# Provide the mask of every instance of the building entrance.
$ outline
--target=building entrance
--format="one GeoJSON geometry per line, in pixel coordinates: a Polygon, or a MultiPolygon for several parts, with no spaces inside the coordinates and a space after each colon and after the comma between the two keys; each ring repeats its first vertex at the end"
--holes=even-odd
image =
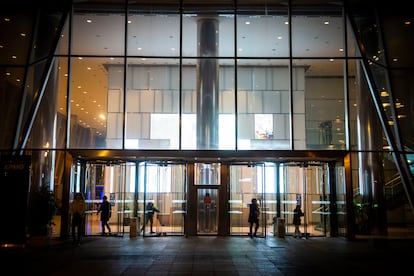
{"type": "Polygon", "coordinates": [[[300,225],[301,234],[305,237],[330,235],[332,226],[340,231],[345,228],[345,183],[341,167],[333,167],[326,163],[286,163],[262,162],[238,164],[232,163],[187,163],[157,162],[121,162],[87,162],[74,165],[72,174],[74,180],[71,189],[72,193],[81,192],[85,195],[87,205],[85,229],[85,235],[101,235],[102,231],[99,217],[96,213],[105,194],[112,205],[112,215],[109,221],[113,235],[141,235],[146,237],[164,235],[249,235],[248,215],[251,198],[257,198],[260,208],[260,215],[258,236],[277,235],[275,223],[283,220],[286,235],[294,235],[293,212],[296,205],[300,205],[305,214],[300,225]],[[152,217],[149,217],[148,203],[153,204],[152,217]]]}
{"type": "Polygon", "coordinates": [[[278,235],[278,223],[283,223],[284,233],[288,235],[294,235],[295,229],[293,222],[293,216],[295,208],[298,204],[304,213],[299,228],[302,237],[319,236],[326,236],[345,232],[345,218],[346,214],[345,201],[345,180],[342,166],[323,162],[285,162],[281,163],[273,162],[258,162],[243,164],[229,164],[229,207],[230,235],[247,235],[249,231],[248,215],[251,199],[256,198],[260,207],[260,211],[258,236],[264,237],[268,235],[278,235]]]}

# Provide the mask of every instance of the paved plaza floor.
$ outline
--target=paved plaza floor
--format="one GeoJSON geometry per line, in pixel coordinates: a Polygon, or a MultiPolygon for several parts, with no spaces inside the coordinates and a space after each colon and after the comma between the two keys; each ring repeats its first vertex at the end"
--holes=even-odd
{"type": "Polygon", "coordinates": [[[365,239],[353,241],[349,241],[343,238],[308,238],[296,239],[290,236],[284,238],[272,237],[261,238],[202,236],[190,237],[172,236],[150,237],[94,237],[84,237],[80,246],[73,246],[71,240],[61,241],[57,240],[33,239],[24,247],[1,248],[2,260],[2,275],[109,275],[259,275],[383,275],[401,273],[410,274],[414,253],[414,240],[365,239]]]}

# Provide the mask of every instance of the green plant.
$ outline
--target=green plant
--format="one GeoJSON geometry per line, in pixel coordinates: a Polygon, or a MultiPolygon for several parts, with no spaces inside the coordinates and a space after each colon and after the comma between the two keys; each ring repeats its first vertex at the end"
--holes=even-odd
{"type": "Polygon", "coordinates": [[[49,189],[48,185],[43,185],[32,193],[30,208],[30,226],[32,234],[43,234],[47,233],[47,229],[53,225],[54,225],[53,218],[56,214],[58,209],[58,203],[56,198],[53,192],[49,189]]]}

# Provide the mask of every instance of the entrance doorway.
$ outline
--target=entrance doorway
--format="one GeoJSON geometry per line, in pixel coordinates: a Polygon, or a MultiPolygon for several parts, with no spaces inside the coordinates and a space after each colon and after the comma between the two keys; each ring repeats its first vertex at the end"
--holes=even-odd
{"type": "Polygon", "coordinates": [[[223,188],[221,180],[222,174],[222,163],[194,163],[194,177],[190,181],[189,185],[194,188],[189,189],[189,198],[195,198],[197,203],[196,230],[196,235],[217,235],[219,231],[220,219],[224,217],[220,203],[220,192],[223,188]]]}
{"type": "Polygon", "coordinates": [[[258,235],[264,237],[268,235],[278,235],[277,225],[278,221],[283,223],[286,235],[293,235],[295,231],[293,223],[294,208],[299,205],[305,214],[301,219],[301,224],[299,228],[303,237],[316,236],[325,236],[330,235],[331,226],[339,222],[339,226],[344,225],[345,207],[345,184],[342,166],[330,168],[328,163],[314,162],[288,162],[284,163],[266,162],[264,163],[231,164],[229,168],[230,179],[229,190],[229,203],[230,235],[247,235],[249,231],[248,215],[249,211],[248,207],[252,198],[257,198],[260,208],[259,228],[258,235]]]}
{"type": "Polygon", "coordinates": [[[77,192],[81,192],[84,196],[86,204],[85,221],[85,235],[102,235],[100,216],[96,215],[102,201],[103,196],[107,196],[111,206],[111,216],[108,222],[111,228],[112,235],[118,236],[123,234],[125,230],[123,222],[125,217],[129,217],[132,212],[128,207],[133,201],[129,196],[130,177],[135,168],[135,163],[121,162],[114,163],[110,162],[103,163],[99,162],[79,162],[72,167],[72,174],[71,197],[77,192]]]}
{"type": "Polygon", "coordinates": [[[170,235],[184,235],[184,218],[186,211],[186,164],[159,162],[97,162],[91,161],[74,165],[72,169],[72,178],[71,195],[77,192],[83,193],[87,204],[85,223],[85,235],[101,235],[102,232],[100,218],[96,213],[104,195],[108,197],[112,207],[112,214],[109,222],[113,235],[120,236],[127,234],[147,236],[170,235]],[[150,222],[144,227],[146,212],[145,207],[148,202],[152,202],[158,210],[153,217],[153,233],[151,233],[150,222]]]}
{"type": "Polygon", "coordinates": [[[251,199],[256,198],[260,206],[260,224],[258,236],[277,235],[275,224],[278,219],[284,220],[286,235],[294,235],[293,210],[298,203],[305,213],[300,228],[303,236],[324,236],[329,235],[332,225],[345,230],[345,182],[341,165],[330,168],[327,163],[263,162],[237,164],[219,163],[196,163],[150,162],[93,162],[77,163],[73,167],[71,193],[82,192],[85,196],[87,205],[85,229],[85,235],[100,235],[102,231],[97,211],[104,195],[108,197],[112,207],[112,215],[109,221],[113,235],[133,234],[146,236],[173,235],[236,235],[247,236],[249,232],[248,215],[251,199]],[[146,207],[148,202],[154,203],[158,211],[154,214],[152,232],[150,223],[145,225],[146,207]],[[130,228],[134,222],[136,227],[130,228]]]}
{"type": "Polygon", "coordinates": [[[217,235],[218,229],[218,214],[219,198],[218,193],[219,193],[217,189],[209,189],[199,188],[197,195],[198,201],[197,222],[197,231],[198,235],[217,235]]]}

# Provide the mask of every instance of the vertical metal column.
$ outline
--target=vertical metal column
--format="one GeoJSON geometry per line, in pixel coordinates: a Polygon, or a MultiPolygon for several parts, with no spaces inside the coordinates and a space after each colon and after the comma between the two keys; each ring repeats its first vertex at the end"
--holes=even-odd
{"type": "Polygon", "coordinates": [[[198,51],[198,55],[199,59],[197,65],[197,149],[218,149],[218,93],[219,73],[218,62],[216,58],[218,55],[218,22],[216,18],[204,17],[198,20],[198,31],[197,35],[198,51]]]}

